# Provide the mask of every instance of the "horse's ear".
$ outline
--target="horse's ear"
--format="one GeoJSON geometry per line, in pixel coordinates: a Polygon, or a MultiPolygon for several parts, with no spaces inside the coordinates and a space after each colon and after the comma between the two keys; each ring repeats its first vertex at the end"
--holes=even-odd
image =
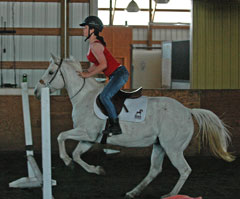
{"type": "Polygon", "coordinates": [[[74,57],[71,55],[70,56],[70,60],[75,61],[76,61],[74,57]]]}
{"type": "Polygon", "coordinates": [[[50,53],[51,55],[51,60],[55,62],[53,63],[57,63],[61,60],[59,58],[54,55],[55,54],[50,53]]]}

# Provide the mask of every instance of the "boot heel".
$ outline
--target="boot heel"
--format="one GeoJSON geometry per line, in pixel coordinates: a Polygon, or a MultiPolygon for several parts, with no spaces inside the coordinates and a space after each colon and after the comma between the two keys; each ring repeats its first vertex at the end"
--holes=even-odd
{"type": "Polygon", "coordinates": [[[109,118],[109,126],[102,132],[104,135],[108,135],[110,137],[114,135],[117,135],[122,134],[121,128],[119,123],[119,119],[117,118],[115,119],[109,118]]]}

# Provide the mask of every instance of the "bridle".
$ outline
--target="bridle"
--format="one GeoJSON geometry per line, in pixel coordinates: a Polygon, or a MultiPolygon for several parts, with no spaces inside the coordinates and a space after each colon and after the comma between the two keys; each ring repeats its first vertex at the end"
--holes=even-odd
{"type": "Polygon", "coordinates": [[[40,84],[44,85],[44,86],[49,88],[49,89],[53,88],[53,89],[57,90],[57,88],[54,88],[51,84],[52,82],[55,78],[59,70],[62,77],[64,84],[65,87],[65,80],[61,70],[61,66],[62,66],[63,59],[61,59],[59,64],[60,65],[56,64],[58,67],[55,73],[49,82],[45,83],[44,80],[40,79],[39,82],[40,84]]]}
{"type": "MultiPolygon", "coordinates": [[[[63,80],[64,83],[64,87],[66,83],[62,72],[61,69],[62,64],[63,60],[64,59],[61,59],[59,64],[56,64],[58,67],[55,73],[49,82],[45,83],[44,80],[40,79],[39,82],[41,84],[50,89],[52,89],[52,88],[56,90],[58,89],[56,88],[54,88],[51,84],[52,82],[55,78],[58,72],[60,72],[60,74],[63,80]]],[[[70,100],[74,98],[77,94],[78,95],[83,88],[85,84],[85,78],[83,78],[83,82],[84,81],[80,89],[71,97],[70,96],[70,100]]]]}

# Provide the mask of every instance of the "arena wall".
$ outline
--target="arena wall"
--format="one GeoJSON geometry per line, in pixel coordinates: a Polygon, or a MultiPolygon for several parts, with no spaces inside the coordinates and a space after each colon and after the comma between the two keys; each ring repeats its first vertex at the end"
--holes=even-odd
{"type": "MultiPolygon", "coordinates": [[[[228,150],[236,154],[240,154],[240,113],[239,109],[240,95],[240,90],[150,90],[143,90],[143,94],[149,96],[166,96],[174,98],[190,108],[202,108],[211,110],[216,114],[227,124],[232,135],[232,143],[228,150]]],[[[0,151],[25,151],[24,129],[21,96],[0,96],[0,151]]],[[[71,115],[72,107],[68,97],[66,96],[51,96],[51,118],[52,140],[52,153],[58,153],[57,137],[60,132],[71,129],[72,125],[71,115]]],[[[41,124],[40,101],[33,96],[30,96],[30,106],[32,130],[33,135],[34,149],[35,152],[41,152],[41,124]]],[[[196,127],[196,131],[192,140],[185,152],[185,154],[190,156],[197,155],[210,155],[207,151],[201,147],[201,145],[198,141],[198,137],[196,137],[198,129],[196,127]]],[[[121,149],[122,154],[126,155],[127,154],[136,156],[149,155],[151,151],[151,147],[140,149],[133,148],[129,149],[118,147],[107,146],[105,147],[121,149]]],[[[74,141],[67,141],[66,145],[69,152],[73,150],[77,143],[74,141]]],[[[102,148],[97,143],[92,150],[102,148]]]]}

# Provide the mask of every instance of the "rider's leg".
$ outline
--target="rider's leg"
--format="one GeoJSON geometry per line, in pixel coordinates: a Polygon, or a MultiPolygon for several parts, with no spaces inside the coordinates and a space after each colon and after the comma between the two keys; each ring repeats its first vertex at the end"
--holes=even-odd
{"type": "Polygon", "coordinates": [[[105,87],[100,95],[100,99],[102,103],[106,109],[108,113],[109,117],[109,126],[104,133],[116,135],[122,133],[120,127],[118,118],[115,107],[112,102],[111,100],[114,95],[122,88],[127,81],[128,79],[129,74],[125,67],[124,66],[120,66],[110,77],[110,79],[108,83],[105,87]]]}

